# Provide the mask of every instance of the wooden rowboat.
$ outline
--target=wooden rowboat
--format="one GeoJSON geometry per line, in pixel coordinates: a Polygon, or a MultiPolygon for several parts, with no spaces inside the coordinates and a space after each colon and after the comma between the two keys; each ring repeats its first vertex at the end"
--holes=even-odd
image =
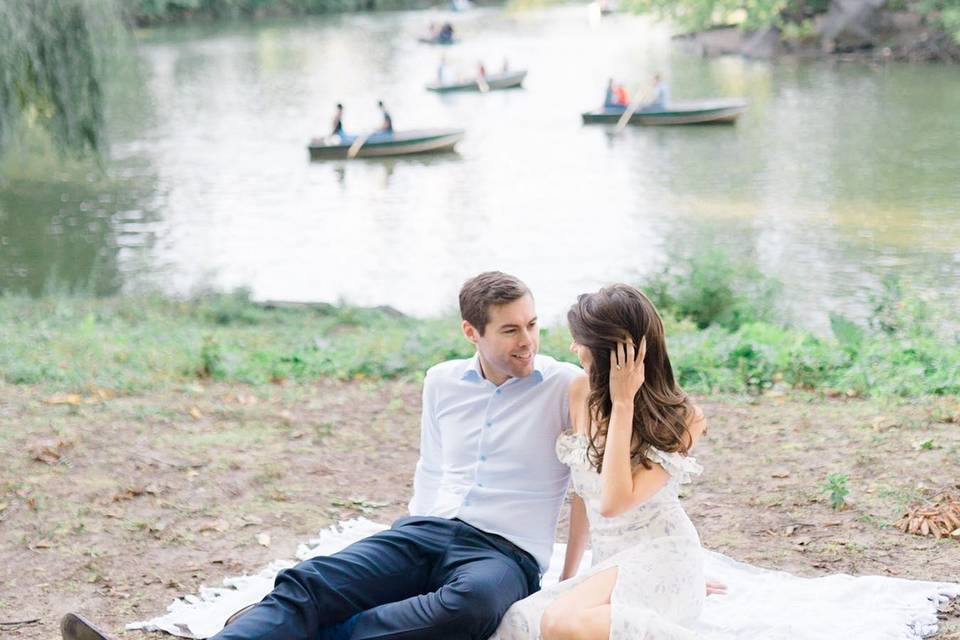
{"type": "Polygon", "coordinates": [[[460,41],[456,38],[442,38],[438,35],[436,36],[426,36],[418,37],[417,41],[421,43],[428,44],[446,46],[455,44],[460,41]]]}
{"type": "MultiPolygon", "coordinates": [[[[457,129],[424,129],[389,133],[375,133],[369,136],[353,157],[378,157],[399,156],[426,153],[452,151],[454,147],[464,136],[465,131],[457,129]]],[[[313,139],[308,146],[311,160],[336,159],[348,158],[348,152],[353,144],[357,140],[357,136],[336,136],[331,138],[313,139]]]]}
{"type": "MultiPolygon", "coordinates": [[[[496,90],[514,88],[520,87],[527,74],[527,70],[518,70],[518,71],[496,74],[488,74],[484,79],[490,90],[496,90]]],[[[426,84],[426,90],[442,93],[461,91],[481,91],[481,86],[477,79],[472,79],[467,81],[443,84],[435,83],[426,84]]]]}
{"type": "MultiPolygon", "coordinates": [[[[745,100],[737,98],[697,101],[682,101],[670,103],[666,109],[639,109],[629,119],[630,125],[672,125],[722,123],[733,123],[746,110],[747,104],[745,100]]],[[[616,124],[624,113],[625,107],[603,108],[582,113],[583,124],[616,124]]]]}

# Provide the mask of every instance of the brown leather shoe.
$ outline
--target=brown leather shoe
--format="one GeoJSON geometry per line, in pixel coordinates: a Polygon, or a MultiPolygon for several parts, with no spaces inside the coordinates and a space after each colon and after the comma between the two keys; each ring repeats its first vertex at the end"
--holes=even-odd
{"type": "Polygon", "coordinates": [[[68,613],[61,619],[61,632],[63,640],[113,640],[110,636],[103,632],[90,622],[78,614],[68,613]]]}

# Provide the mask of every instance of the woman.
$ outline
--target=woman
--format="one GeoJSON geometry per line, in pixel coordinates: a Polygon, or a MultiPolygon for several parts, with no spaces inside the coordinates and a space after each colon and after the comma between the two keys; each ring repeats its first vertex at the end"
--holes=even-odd
{"type": "MultiPolygon", "coordinates": [[[[568,546],[561,582],[513,606],[494,636],[502,640],[541,637],[545,640],[649,638],[659,640],[685,640],[697,637],[687,626],[699,617],[704,601],[703,559],[698,534],[678,501],[678,486],[702,470],[688,453],[707,428],[704,416],[675,382],[666,347],[662,322],[652,302],[636,288],[617,284],[593,294],[582,294],[567,316],[574,341],[570,349],[577,354],[587,374],[573,382],[569,391],[573,432],[562,434],[557,442],[557,457],[571,467],[574,490],[568,546]],[[594,566],[586,575],[576,577],[590,528],[594,566]]],[[[717,584],[707,591],[722,590],[717,584]]]]}

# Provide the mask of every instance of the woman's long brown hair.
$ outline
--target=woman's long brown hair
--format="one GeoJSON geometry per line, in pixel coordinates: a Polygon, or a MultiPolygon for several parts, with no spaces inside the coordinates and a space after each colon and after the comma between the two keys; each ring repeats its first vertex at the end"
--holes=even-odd
{"type": "Polygon", "coordinates": [[[618,342],[630,339],[636,348],[646,337],[645,379],[634,399],[633,433],[631,451],[633,461],[649,469],[652,465],[647,454],[651,447],[667,452],[687,453],[690,445],[688,426],[694,408],[686,393],[676,384],[667,351],[663,323],[654,305],[640,290],[626,284],[618,284],[601,289],[598,293],[580,295],[568,313],[568,321],[573,340],[590,350],[592,361],[589,371],[590,393],[588,399],[588,414],[594,426],[589,435],[588,454],[592,465],[599,471],[602,467],[604,447],[612,406],[609,384],[610,354],[618,342]]]}

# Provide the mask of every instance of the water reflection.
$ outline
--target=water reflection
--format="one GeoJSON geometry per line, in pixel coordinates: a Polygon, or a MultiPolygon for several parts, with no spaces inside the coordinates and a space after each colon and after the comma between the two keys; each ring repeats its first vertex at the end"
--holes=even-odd
{"type": "Polygon", "coordinates": [[[62,165],[57,157],[47,156],[26,169],[16,170],[8,167],[0,193],[0,292],[25,293],[35,296],[54,294],[108,295],[120,291],[126,279],[137,276],[138,257],[152,244],[152,226],[158,218],[145,205],[150,199],[137,184],[107,176],[95,165],[62,165]]]}
{"type": "Polygon", "coordinates": [[[246,286],[259,298],[388,304],[407,312],[434,313],[447,309],[464,277],[484,268],[515,271],[535,287],[544,319],[560,317],[575,294],[616,279],[637,279],[660,269],[676,247],[700,241],[755,260],[761,270],[784,281],[790,313],[815,325],[833,308],[856,308],[886,273],[904,274],[950,294],[960,292],[960,155],[953,149],[960,136],[960,83],[950,68],[933,66],[866,66],[699,58],[671,47],[668,29],[625,14],[589,27],[582,7],[514,12],[485,8],[457,18],[463,44],[444,50],[448,63],[470,72],[478,60],[530,70],[523,90],[435,95],[422,87],[434,78],[440,51],[415,43],[415,36],[440,15],[431,11],[344,15],[297,21],[170,29],[151,32],[140,45],[141,80],[114,108],[114,154],[108,166],[116,185],[45,181],[46,169],[0,188],[3,285],[42,293],[45,281],[67,277],[103,292],[145,285],[180,294],[201,285],[224,289],[246,286]],[[676,99],[744,95],[751,105],[735,127],[631,128],[613,137],[607,128],[581,126],[580,112],[595,107],[610,75],[633,86],[665,71],[676,99]],[[346,129],[358,132],[378,124],[377,99],[388,103],[398,129],[452,126],[468,130],[455,155],[310,163],[305,147],[309,138],[326,133],[333,104],[344,102],[346,129]],[[116,200],[99,204],[100,190],[116,200]]]}

